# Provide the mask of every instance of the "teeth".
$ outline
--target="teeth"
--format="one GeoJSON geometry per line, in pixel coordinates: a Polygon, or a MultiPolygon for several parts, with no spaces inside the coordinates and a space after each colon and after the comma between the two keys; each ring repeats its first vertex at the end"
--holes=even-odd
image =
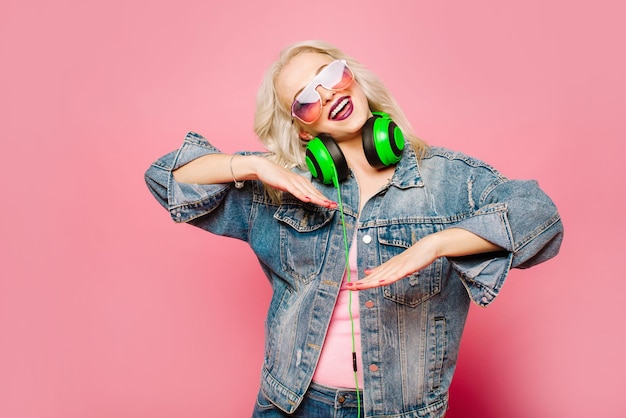
{"type": "Polygon", "coordinates": [[[331,119],[335,118],[338,113],[348,104],[349,100],[350,99],[346,98],[340,102],[331,113],[331,119]]]}

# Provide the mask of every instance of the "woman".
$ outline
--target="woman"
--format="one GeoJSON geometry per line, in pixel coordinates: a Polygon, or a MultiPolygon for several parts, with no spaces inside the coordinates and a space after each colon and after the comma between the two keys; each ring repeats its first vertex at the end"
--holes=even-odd
{"type": "Polygon", "coordinates": [[[414,135],[406,118],[383,84],[363,66],[333,46],[317,41],[297,43],[285,49],[267,74],[258,93],[255,131],[269,152],[223,155],[196,132],[188,134],[181,148],[159,159],[146,172],[147,185],[176,222],[190,223],[213,233],[245,240],[257,256],[274,290],[266,321],[266,353],[254,416],[332,416],[338,408],[346,416],[443,417],[447,408],[448,391],[455,368],[460,340],[471,300],[486,307],[498,293],[511,267],[527,268],[557,255],[563,232],[558,210],[534,181],[511,181],[481,161],[441,148],[427,146],[414,135]],[[396,144],[388,161],[377,160],[376,153],[385,144],[396,144]],[[319,172],[321,166],[330,169],[330,175],[319,172]],[[371,127],[383,121],[385,128],[371,127]]]}

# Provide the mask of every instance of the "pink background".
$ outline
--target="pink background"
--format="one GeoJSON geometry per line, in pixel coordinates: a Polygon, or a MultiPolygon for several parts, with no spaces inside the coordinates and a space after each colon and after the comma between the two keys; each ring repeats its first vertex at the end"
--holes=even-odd
{"type": "Polygon", "coordinates": [[[536,178],[560,207],[567,234],[559,257],[528,271],[513,271],[501,295],[488,309],[472,308],[451,393],[450,418],[624,417],[626,398],[623,394],[626,293],[623,264],[625,107],[624,8],[620,0],[442,1],[154,1],[14,0],[0,4],[0,124],[2,155],[0,222],[0,416],[10,418],[249,417],[257,388],[262,357],[262,328],[271,290],[246,245],[172,222],[145,187],[142,173],[153,160],[178,146],[189,129],[204,134],[225,152],[259,148],[252,130],[255,95],[262,74],[281,48],[296,40],[319,38],[332,42],[368,65],[388,84],[423,139],[485,159],[511,178],[536,178]]]}

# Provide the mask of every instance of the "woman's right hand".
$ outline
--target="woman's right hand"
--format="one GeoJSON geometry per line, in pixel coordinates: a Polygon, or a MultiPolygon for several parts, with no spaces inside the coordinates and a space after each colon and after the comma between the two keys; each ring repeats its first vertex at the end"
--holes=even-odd
{"type": "MultiPolygon", "coordinates": [[[[308,202],[329,208],[333,208],[337,207],[337,203],[328,199],[306,178],[265,158],[258,156],[236,156],[233,160],[233,165],[236,164],[238,159],[251,159],[248,162],[253,164],[255,170],[256,178],[266,184],[282,191],[288,192],[301,201],[308,202]]],[[[240,163],[245,163],[241,160],[240,163]]]]}

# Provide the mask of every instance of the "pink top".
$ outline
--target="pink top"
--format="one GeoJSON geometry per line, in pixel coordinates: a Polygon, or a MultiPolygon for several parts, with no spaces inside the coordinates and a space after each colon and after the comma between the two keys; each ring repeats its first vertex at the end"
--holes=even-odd
{"type": "MultiPolygon", "coordinates": [[[[356,388],[353,368],[352,347],[352,326],[350,318],[350,309],[354,323],[354,332],[355,348],[357,359],[357,370],[359,390],[363,388],[363,381],[361,351],[359,312],[359,291],[349,291],[346,286],[348,275],[344,273],[342,284],[334,310],[318,364],[313,377],[313,381],[321,385],[338,388],[356,388]],[[352,300],[350,305],[350,295],[352,295],[352,300]]],[[[352,242],[349,253],[350,275],[350,281],[357,281],[356,242],[356,236],[352,242]]]]}

